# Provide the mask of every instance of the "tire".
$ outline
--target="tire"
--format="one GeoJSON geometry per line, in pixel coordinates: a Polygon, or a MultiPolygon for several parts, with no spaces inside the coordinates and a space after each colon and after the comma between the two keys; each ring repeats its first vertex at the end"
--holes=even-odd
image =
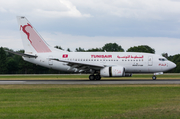
{"type": "Polygon", "coordinates": [[[155,80],[156,80],[156,76],[153,76],[152,79],[155,80]]]}
{"type": "Polygon", "coordinates": [[[97,80],[101,80],[101,76],[100,75],[96,75],[95,78],[97,80]]]}
{"type": "Polygon", "coordinates": [[[90,75],[89,78],[89,80],[95,80],[95,75],[90,75]]]}

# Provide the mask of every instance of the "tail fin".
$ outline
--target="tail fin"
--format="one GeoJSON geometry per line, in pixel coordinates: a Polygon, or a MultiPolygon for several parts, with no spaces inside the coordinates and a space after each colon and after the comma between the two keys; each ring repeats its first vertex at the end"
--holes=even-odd
{"type": "Polygon", "coordinates": [[[21,16],[18,16],[17,19],[19,26],[22,39],[24,48],[25,49],[25,53],[30,54],[39,53],[43,53],[52,52],[49,46],[37,32],[26,18],[21,16]]]}

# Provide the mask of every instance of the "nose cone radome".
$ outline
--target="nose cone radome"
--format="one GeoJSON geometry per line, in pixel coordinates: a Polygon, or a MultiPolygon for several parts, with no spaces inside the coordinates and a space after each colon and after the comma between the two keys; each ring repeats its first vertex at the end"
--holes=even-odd
{"type": "Polygon", "coordinates": [[[170,64],[170,68],[173,69],[176,67],[176,64],[172,62],[170,64]]]}

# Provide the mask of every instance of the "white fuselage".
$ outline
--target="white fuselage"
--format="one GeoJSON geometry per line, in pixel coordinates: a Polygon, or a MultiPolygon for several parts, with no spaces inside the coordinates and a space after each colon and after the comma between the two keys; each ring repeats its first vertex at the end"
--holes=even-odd
{"type": "Polygon", "coordinates": [[[65,60],[69,61],[86,63],[91,64],[98,64],[106,66],[104,67],[116,66],[120,66],[125,68],[125,72],[128,73],[151,73],[162,72],[167,71],[174,68],[176,66],[173,62],[169,61],[165,58],[159,55],[147,53],[143,53],[123,52],[62,52],[54,51],[56,52],[46,53],[41,53],[35,54],[39,57],[35,58],[31,58],[23,57],[26,61],[39,65],[50,68],[63,71],[72,72],[76,72],[77,70],[78,69],[68,66],[66,62],[61,62],[53,60],[50,60],[50,58],[57,58],[61,60],[65,60]]]}

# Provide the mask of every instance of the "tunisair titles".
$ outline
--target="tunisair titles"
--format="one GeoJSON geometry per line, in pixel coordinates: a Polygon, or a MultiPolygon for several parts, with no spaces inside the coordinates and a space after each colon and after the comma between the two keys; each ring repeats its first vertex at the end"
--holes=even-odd
{"type": "MultiPolygon", "coordinates": [[[[118,54],[117,58],[122,59],[129,59],[127,58],[136,59],[142,59],[144,58],[143,54],[142,56],[136,56],[138,55],[135,56],[131,55],[123,56],[119,56],[118,54]]],[[[91,58],[112,58],[112,55],[91,55],[91,58]]],[[[68,58],[68,54],[63,54],[62,57],[64,58],[68,58]]]]}

